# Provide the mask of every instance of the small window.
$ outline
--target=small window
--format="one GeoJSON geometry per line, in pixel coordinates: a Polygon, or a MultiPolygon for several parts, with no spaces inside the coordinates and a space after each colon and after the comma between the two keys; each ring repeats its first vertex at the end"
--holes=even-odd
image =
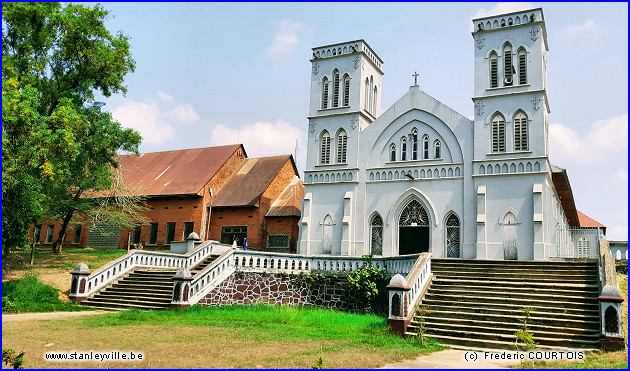
{"type": "Polygon", "coordinates": [[[527,78],[526,57],[526,52],[522,47],[519,51],[518,55],[519,77],[519,84],[527,84],[527,78]]]}
{"type": "Polygon", "coordinates": [[[429,139],[427,135],[423,136],[423,159],[429,159],[429,139]]]}
{"type": "Polygon", "coordinates": [[[401,145],[401,161],[406,161],[407,157],[407,142],[406,138],[402,138],[401,145]]]}
{"type": "Polygon", "coordinates": [[[340,80],[339,72],[340,71],[336,70],[333,73],[333,107],[339,107],[339,102],[340,84],[340,80]]]}
{"type": "Polygon", "coordinates": [[[370,111],[369,106],[370,87],[368,78],[366,78],[365,83],[365,92],[364,105],[364,109],[369,112],[370,111]]]}
{"type": "Polygon", "coordinates": [[[167,222],[166,229],[165,244],[169,244],[173,241],[174,241],[175,236],[175,232],[176,222],[167,222]]]}
{"type": "Polygon", "coordinates": [[[81,235],[82,227],[81,225],[78,225],[74,227],[74,234],[72,242],[72,244],[79,244],[81,235]]]}
{"type": "Polygon", "coordinates": [[[288,234],[270,234],[268,235],[267,244],[267,248],[281,248],[288,249],[290,246],[290,235],[288,234]]]}
{"type": "Polygon", "coordinates": [[[330,135],[327,131],[323,131],[321,135],[320,159],[320,164],[329,164],[330,162],[330,135]]]}
{"type": "Polygon", "coordinates": [[[512,61],[512,49],[509,43],[504,46],[503,52],[504,58],[504,86],[513,86],[513,75],[515,72],[512,61]]]}
{"type": "Polygon", "coordinates": [[[349,106],[350,85],[350,79],[348,75],[346,74],[343,79],[343,106],[349,106]]]}
{"type": "Polygon", "coordinates": [[[415,128],[412,132],[411,138],[412,142],[412,160],[417,160],[418,158],[418,136],[417,131],[415,128]]]}
{"type": "Polygon", "coordinates": [[[347,145],[347,136],[346,132],[342,129],[343,130],[340,130],[337,136],[337,163],[346,163],[347,145]]]}
{"type": "Polygon", "coordinates": [[[158,223],[151,223],[150,225],[150,229],[149,244],[155,245],[157,243],[158,223]]]}
{"type": "Polygon", "coordinates": [[[528,151],[528,124],[526,115],[522,112],[519,112],[514,119],[514,151],[528,151]]]}
{"type": "Polygon", "coordinates": [[[496,53],[492,52],[490,56],[490,88],[494,88],[498,87],[498,57],[496,53]]]}
{"type": "Polygon", "coordinates": [[[40,241],[41,235],[41,225],[35,225],[34,228],[34,233],[33,240],[34,240],[36,244],[40,244],[42,242],[40,241]]]}
{"type": "Polygon", "coordinates": [[[440,147],[440,142],[439,140],[435,140],[434,145],[434,157],[435,159],[439,159],[441,158],[440,147]]]}
{"type": "Polygon", "coordinates": [[[499,113],[493,118],[492,125],[492,152],[505,152],[505,121],[503,117],[499,113]]]}
{"type": "Polygon", "coordinates": [[[374,85],[373,92],[373,98],[372,109],[372,113],[375,117],[376,115],[376,111],[378,96],[378,88],[375,86],[374,85]]]}
{"type": "Polygon", "coordinates": [[[54,231],[54,225],[48,225],[46,238],[45,243],[48,244],[52,243],[54,231]]]}
{"type": "Polygon", "coordinates": [[[132,243],[135,244],[139,244],[141,239],[141,234],[142,228],[141,224],[137,224],[134,228],[133,235],[132,243]]]}
{"type": "Polygon", "coordinates": [[[185,222],[184,225],[184,239],[188,238],[188,237],[192,232],[193,234],[194,226],[194,222],[185,222]]]}
{"type": "Polygon", "coordinates": [[[329,82],[328,80],[325,76],[322,82],[322,109],[324,109],[328,108],[328,103],[329,95],[328,90],[329,92],[329,82]]]}
{"type": "Polygon", "coordinates": [[[390,161],[392,161],[392,162],[396,161],[396,148],[395,144],[391,144],[390,149],[390,161]]]}
{"type": "Polygon", "coordinates": [[[381,217],[379,214],[375,214],[372,219],[371,226],[371,255],[382,255],[383,235],[383,222],[381,217]]]}

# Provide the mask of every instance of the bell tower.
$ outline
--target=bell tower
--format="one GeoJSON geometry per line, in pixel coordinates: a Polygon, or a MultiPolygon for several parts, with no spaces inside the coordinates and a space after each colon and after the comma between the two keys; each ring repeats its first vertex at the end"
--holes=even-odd
{"type": "Polygon", "coordinates": [[[475,111],[475,160],[486,160],[505,153],[513,157],[531,157],[548,156],[548,116],[550,109],[547,98],[546,55],[548,49],[546,32],[542,8],[536,8],[517,12],[475,19],[472,35],[474,39],[475,72],[474,95],[473,99],[475,111]]]}

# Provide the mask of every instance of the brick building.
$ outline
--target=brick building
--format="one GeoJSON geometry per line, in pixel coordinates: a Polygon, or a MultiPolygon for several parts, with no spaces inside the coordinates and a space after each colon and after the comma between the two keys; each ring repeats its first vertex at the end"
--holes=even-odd
{"type": "MultiPolygon", "coordinates": [[[[67,229],[63,247],[126,248],[129,242],[133,246],[142,245],[150,249],[166,249],[172,241],[180,241],[193,231],[203,239],[221,240],[221,230],[225,226],[247,227],[239,231],[248,230],[249,245],[257,247],[266,242],[266,236],[264,215],[272,204],[298,173],[291,155],[249,159],[242,144],[213,147],[148,153],[139,155],[122,155],[117,158],[123,170],[123,180],[135,195],[146,196],[148,209],[145,214],[150,223],[136,226],[133,230],[121,230],[115,225],[101,225],[92,227],[87,223],[77,223],[81,217],[77,216],[67,229]],[[220,215],[213,215],[218,211],[220,215]]],[[[45,221],[31,229],[30,235],[39,244],[51,244],[61,226],[61,221],[45,221]]],[[[297,221],[293,221],[297,229],[297,221]]]]}

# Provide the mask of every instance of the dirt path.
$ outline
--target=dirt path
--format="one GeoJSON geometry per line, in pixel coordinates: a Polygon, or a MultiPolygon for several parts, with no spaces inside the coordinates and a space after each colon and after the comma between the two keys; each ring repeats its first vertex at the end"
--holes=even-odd
{"type": "MultiPolygon", "coordinates": [[[[413,360],[386,365],[381,368],[388,369],[502,369],[507,368],[511,365],[519,363],[521,361],[513,360],[509,361],[505,360],[488,360],[484,359],[484,350],[469,351],[453,349],[449,349],[443,351],[431,353],[427,355],[423,355],[413,360]]],[[[497,352],[497,350],[492,350],[492,352],[497,352]]]]}
{"type": "Polygon", "coordinates": [[[2,313],[2,322],[26,321],[33,320],[53,320],[79,316],[94,315],[109,313],[105,311],[78,311],[76,312],[57,312],[35,313],[7,314],[2,313]]]}

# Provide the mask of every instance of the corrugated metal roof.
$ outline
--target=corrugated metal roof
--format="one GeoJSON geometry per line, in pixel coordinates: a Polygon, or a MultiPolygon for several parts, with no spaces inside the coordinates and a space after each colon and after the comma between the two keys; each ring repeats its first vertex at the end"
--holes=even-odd
{"type": "Polygon", "coordinates": [[[127,187],[132,190],[134,195],[151,196],[180,195],[200,194],[203,187],[241,146],[241,144],[232,145],[147,153],[139,155],[120,155],[117,159],[123,170],[123,178],[127,187]]]}
{"type": "Polygon", "coordinates": [[[301,179],[296,175],[274,202],[268,211],[265,216],[273,217],[294,216],[301,217],[301,202],[304,196],[305,188],[301,179]]]}
{"type": "Polygon", "coordinates": [[[287,161],[292,161],[291,155],[278,156],[248,159],[244,161],[240,168],[231,175],[213,201],[212,207],[221,207],[256,206],[257,202],[287,161]]]}
{"type": "Polygon", "coordinates": [[[606,226],[593,219],[585,214],[578,210],[577,211],[578,217],[579,219],[580,227],[585,228],[598,228],[596,227],[606,228],[606,226]]]}
{"type": "Polygon", "coordinates": [[[551,166],[552,172],[552,180],[562,206],[569,225],[574,228],[578,228],[580,224],[577,211],[574,200],[572,191],[566,170],[557,166],[553,165],[551,166]]]}

